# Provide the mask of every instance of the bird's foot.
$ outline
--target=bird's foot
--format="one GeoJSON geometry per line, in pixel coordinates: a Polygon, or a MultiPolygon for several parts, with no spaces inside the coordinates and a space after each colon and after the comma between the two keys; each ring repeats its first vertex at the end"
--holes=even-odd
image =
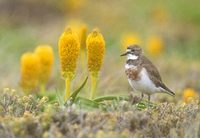
{"type": "Polygon", "coordinates": [[[132,94],[131,92],[130,94],[130,103],[133,105],[137,103],[141,102],[141,98],[132,94]]]}

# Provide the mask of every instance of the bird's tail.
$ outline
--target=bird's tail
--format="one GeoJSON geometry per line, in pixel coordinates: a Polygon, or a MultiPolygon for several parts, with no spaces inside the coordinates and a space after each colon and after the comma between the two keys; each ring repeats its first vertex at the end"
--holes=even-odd
{"type": "Polygon", "coordinates": [[[175,96],[175,93],[163,84],[162,88],[164,89],[164,92],[172,96],[175,96]]]}

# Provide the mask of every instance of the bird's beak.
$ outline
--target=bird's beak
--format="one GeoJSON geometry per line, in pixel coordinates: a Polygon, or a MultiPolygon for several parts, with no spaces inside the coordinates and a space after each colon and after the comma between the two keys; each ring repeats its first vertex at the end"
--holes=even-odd
{"type": "Polygon", "coordinates": [[[127,52],[121,55],[119,56],[126,56],[128,53],[127,52]]]}

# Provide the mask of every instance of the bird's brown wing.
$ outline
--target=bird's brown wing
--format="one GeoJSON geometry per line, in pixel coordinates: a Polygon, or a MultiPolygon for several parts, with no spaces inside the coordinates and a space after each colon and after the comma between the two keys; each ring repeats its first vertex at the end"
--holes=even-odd
{"type": "Polygon", "coordinates": [[[141,59],[142,63],[141,61],[141,66],[145,68],[149,76],[149,77],[153,82],[156,86],[156,87],[160,87],[164,89],[164,91],[165,89],[167,93],[171,95],[175,95],[174,92],[173,92],[163,83],[160,75],[157,69],[150,60],[149,60],[144,56],[142,56],[141,59]]]}
{"type": "Polygon", "coordinates": [[[141,66],[145,68],[151,80],[155,83],[157,83],[153,81],[157,80],[161,82],[162,82],[162,81],[161,77],[157,69],[149,59],[148,59],[144,56],[142,56],[141,59],[142,63],[141,61],[141,66]]]}

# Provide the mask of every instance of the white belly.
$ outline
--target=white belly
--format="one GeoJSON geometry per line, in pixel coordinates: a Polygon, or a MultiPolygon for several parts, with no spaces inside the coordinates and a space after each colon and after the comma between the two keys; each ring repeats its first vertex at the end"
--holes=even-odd
{"type": "Polygon", "coordinates": [[[132,87],[134,90],[139,91],[143,93],[150,94],[152,94],[160,91],[160,89],[156,87],[150,79],[147,72],[145,68],[143,68],[140,73],[139,76],[140,76],[140,80],[136,80],[138,81],[134,80],[128,79],[129,83],[132,87]]]}

